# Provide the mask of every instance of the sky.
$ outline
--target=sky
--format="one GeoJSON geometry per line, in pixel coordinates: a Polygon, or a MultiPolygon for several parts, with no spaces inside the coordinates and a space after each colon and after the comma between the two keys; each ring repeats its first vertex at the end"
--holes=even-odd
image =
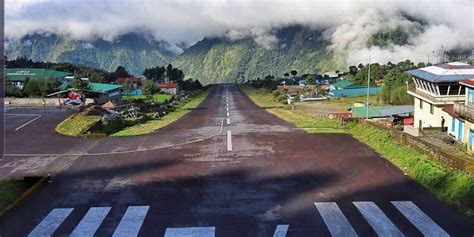
{"type": "Polygon", "coordinates": [[[242,0],[199,0],[195,1],[185,0],[165,0],[159,1],[143,0],[5,0],[5,37],[16,39],[31,33],[40,32],[50,32],[68,35],[76,39],[85,39],[102,38],[111,42],[122,34],[130,32],[141,32],[172,44],[183,44],[192,45],[204,37],[215,36],[224,36],[232,40],[251,36],[262,47],[270,48],[278,43],[278,38],[272,34],[272,29],[295,24],[300,24],[323,29],[337,58],[348,64],[366,61],[370,53],[372,60],[381,63],[409,58],[416,61],[425,61],[429,53],[434,57],[442,50],[450,50],[458,48],[469,49],[474,47],[474,0],[362,0],[325,0],[319,1],[297,0],[266,0],[262,1],[242,0]],[[389,47],[368,47],[366,43],[369,37],[377,31],[399,27],[408,31],[413,30],[418,23],[412,19],[417,19],[425,24],[424,29],[409,39],[409,44],[404,46],[389,45],[389,47]]]}

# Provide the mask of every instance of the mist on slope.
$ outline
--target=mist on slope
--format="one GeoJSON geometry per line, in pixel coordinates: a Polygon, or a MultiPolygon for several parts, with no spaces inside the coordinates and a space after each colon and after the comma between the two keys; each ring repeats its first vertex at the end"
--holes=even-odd
{"type": "Polygon", "coordinates": [[[269,49],[278,45],[280,40],[275,33],[277,29],[291,25],[299,24],[324,30],[324,36],[330,43],[329,49],[333,52],[336,61],[344,65],[351,65],[367,61],[370,53],[373,62],[394,62],[408,58],[414,61],[426,61],[429,55],[432,63],[444,51],[472,48],[474,41],[474,0],[396,1],[378,1],[374,0],[356,1],[343,0],[325,1],[290,0],[276,1],[243,1],[239,0],[217,1],[206,0],[202,1],[138,1],[126,0],[122,1],[37,0],[20,1],[16,0],[7,0],[5,8],[5,33],[7,38],[18,38],[34,32],[51,32],[59,34],[66,34],[77,39],[101,38],[108,41],[114,41],[121,35],[130,32],[141,32],[150,35],[158,40],[165,40],[178,50],[184,45],[191,45],[205,37],[226,37],[230,40],[238,40],[249,37],[263,47],[269,49]],[[373,45],[367,43],[375,33],[389,30],[400,29],[410,35],[406,44],[373,45]]]}

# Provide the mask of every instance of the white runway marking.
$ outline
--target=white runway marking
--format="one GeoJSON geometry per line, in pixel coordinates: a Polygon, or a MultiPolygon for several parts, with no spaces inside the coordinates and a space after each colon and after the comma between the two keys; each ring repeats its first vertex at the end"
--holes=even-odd
{"type": "Polygon", "coordinates": [[[70,236],[75,236],[79,237],[88,236],[93,236],[100,226],[111,209],[111,207],[91,207],[73,231],[70,236]]]}
{"type": "Polygon", "coordinates": [[[229,117],[229,112],[228,113],[227,111],[226,116],[229,117]]]}
{"type": "Polygon", "coordinates": [[[183,228],[167,228],[165,232],[164,237],[214,237],[215,235],[215,227],[185,227],[183,228]]]}
{"type": "Polygon", "coordinates": [[[132,207],[128,207],[117,228],[113,234],[113,237],[124,237],[137,236],[143,223],[145,217],[149,209],[149,206],[130,206],[132,207]]]}
{"type": "Polygon", "coordinates": [[[229,129],[227,132],[227,151],[232,151],[232,145],[231,132],[229,129]]]}
{"type": "Polygon", "coordinates": [[[228,107],[226,108],[227,112],[229,112],[229,108],[228,107]]]}
{"type": "Polygon", "coordinates": [[[273,237],[286,237],[289,226],[290,225],[278,225],[273,235],[273,237]]]}
{"type": "Polygon", "coordinates": [[[323,219],[330,232],[332,237],[353,237],[358,236],[355,231],[338,206],[335,202],[314,202],[315,205],[323,219]]]}
{"type": "Polygon", "coordinates": [[[28,236],[29,237],[38,237],[51,236],[56,230],[64,221],[74,209],[75,208],[55,208],[38,224],[28,236]]]}
{"type": "Polygon", "coordinates": [[[227,118],[227,125],[230,125],[230,120],[231,119],[227,118]]]}
{"type": "Polygon", "coordinates": [[[15,131],[17,131],[22,128],[33,122],[41,117],[41,115],[39,115],[35,118],[34,118],[31,120],[16,128],[15,131]]]}
{"type": "Polygon", "coordinates": [[[352,202],[372,227],[379,236],[394,236],[399,237],[404,236],[400,231],[390,220],[374,202],[352,202]]]}
{"type": "Polygon", "coordinates": [[[427,215],[412,202],[410,201],[393,201],[391,203],[419,230],[424,236],[449,236],[449,234],[447,233],[427,215]]]}

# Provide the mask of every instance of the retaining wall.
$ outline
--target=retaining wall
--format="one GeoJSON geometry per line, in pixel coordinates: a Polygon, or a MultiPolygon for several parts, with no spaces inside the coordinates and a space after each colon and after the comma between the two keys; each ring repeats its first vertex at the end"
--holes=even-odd
{"type": "Polygon", "coordinates": [[[439,148],[416,137],[410,135],[401,131],[386,127],[382,125],[375,123],[369,122],[369,124],[373,126],[383,130],[389,133],[392,138],[397,142],[404,145],[408,145],[428,155],[432,158],[454,169],[464,171],[468,173],[472,176],[474,176],[474,160],[462,157],[456,155],[450,154],[439,148]]]}

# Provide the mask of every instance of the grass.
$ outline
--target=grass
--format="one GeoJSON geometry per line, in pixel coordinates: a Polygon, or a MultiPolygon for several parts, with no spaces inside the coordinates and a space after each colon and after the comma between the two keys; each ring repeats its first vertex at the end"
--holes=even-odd
{"type": "Polygon", "coordinates": [[[179,119],[188,113],[193,109],[197,107],[207,96],[210,93],[211,89],[208,89],[192,96],[184,101],[176,103],[174,106],[176,109],[162,118],[157,120],[150,120],[145,123],[132,126],[111,135],[114,137],[131,136],[147,134],[155,132],[161,128],[166,126],[179,119]]]}
{"type": "Polygon", "coordinates": [[[408,146],[402,145],[393,140],[387,132],[376,128],[367,124],[356,124],[350,123],[346,126],[342,127],[339,121],[313,117],[302,111],[297,111],[290,110],[288,106],[283,106],[274,100],[271,94],[264,90],[259,90],[247,87],[242,87],[243,91],[258,105],[265,108],[269,112],[277,116],[282,119],[302,128],[311,133],[322,133],[326,132],[331,133],[338,132],[349,133],[356,139],[368,145],[400,169],[405,171],[409,176],[421,184],[441,200],[448,204],[461,214],[469,221],[474,223],[474,178],[463,172],[450,169],[437,162],[426,155],[408,146]]]}
{"type": "Polygon", "coordinates": [[[28,185],[22,180],[0,180],[0,211],[4,210],[7,206],[11,204],[18,196],[28,188],[28,185]]]}
{"type": "Polygon", "coordinates": [[[310,115],[302,111],[295,110],[291,110],[291,107],[287,105],[284,105],[276,101],[272,95],[267,91],[263,89],[255,89],[248,87],[244,86],[240,88],[256,103],[256,104],[265,109],[272,114],[288,122],[289,122],[297,127],[305,129],[308,133],[348,133],[349,126],[342,126],[339,120],[332,120],[324,118],[317,118],[310,115]]]}
{"type": "Polygon", "coordinates": [[[160,93],[157,93],[153,94],[152,98],[147,98],[147,96],[145,95],[124,95],[121,99],[125,102],[132,102],[141,101],[145,102],[162,104],[164,103],[173,97],[173,95],[160,93]]]}
{"type": "Polygon", "coordinates": [[[79,137],[98,122],[100,121],[101,117],[102,116],[87,116],[79,115],[75,114],[66,119],[57,126],[55,130],[59,133],[64,135],[71,136],[79,137]]]}

